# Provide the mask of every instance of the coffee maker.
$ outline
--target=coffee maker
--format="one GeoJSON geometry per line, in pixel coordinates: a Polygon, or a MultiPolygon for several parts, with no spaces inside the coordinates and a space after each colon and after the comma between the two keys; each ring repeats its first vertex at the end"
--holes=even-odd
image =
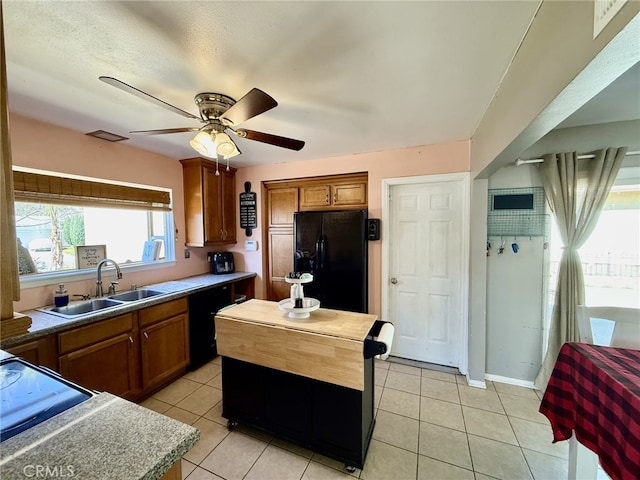
{"type": "Polygon", "coordinates": [[[235,271],[233,253],[231,252],[208,252],[208,259],[211,265],[211,274],[221,274],[232,273],[235,271]]]}

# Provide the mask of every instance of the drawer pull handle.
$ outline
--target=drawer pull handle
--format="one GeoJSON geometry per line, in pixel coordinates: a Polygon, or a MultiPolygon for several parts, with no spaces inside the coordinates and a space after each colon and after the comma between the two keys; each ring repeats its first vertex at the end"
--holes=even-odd
{"type": "Polygon", "coordinates": [[[334,204],[337,204],[338,202],[337,197],[337,193],[334,193],[333,200],[334,204]]]}
{"type": "Polygon", "coordinates": [[[328,205],[330,202],[330,198],[328,192],[326,195],[325,203],[328,205]]]}
{"type": "Polygon", "coordinates": [[[147,332],[143,332],[143,334],[146,340],[147,338],[147,341],[149,337],[148,336],[147,332]]]}
{"type": "Polygon", "coordinates": [[[134,342],[131,336],[128,337],[131,344],[135,343],[134,342]]]}

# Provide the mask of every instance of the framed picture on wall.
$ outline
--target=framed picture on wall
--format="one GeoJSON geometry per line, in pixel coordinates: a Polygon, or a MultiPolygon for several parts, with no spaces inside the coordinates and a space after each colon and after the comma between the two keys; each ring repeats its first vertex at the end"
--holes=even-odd
{"type": "Polygon", "coordinates": [[[76,265],[78,269],[93,268],[97,267],[98,263],[102,260],[106,258],[106,245],[84,245],[80,246],[76,246],[76,265]]]}

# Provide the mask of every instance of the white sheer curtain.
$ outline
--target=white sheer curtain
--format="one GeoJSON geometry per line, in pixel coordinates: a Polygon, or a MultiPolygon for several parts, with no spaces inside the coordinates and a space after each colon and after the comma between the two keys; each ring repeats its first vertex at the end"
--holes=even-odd
{"type": "Polygon", "coordinates": [[[544,391],[561,347],[566,342],[579,341],[576,305],[584,304],[585,294],[583,272],[578,250],[588,238],[594,229],[625,155],[627,147],[605,149],[594,152],[594,158],[578,160],[576,152],[543,155],[544,162],[540,166],[546,198],[555,217],[563,245],[548,341],[548,346],[541,369],[535,381],[536,388],[544,391]]]}
{"type": "Polygon", "coordinates": [[[1,166],[0,175],[0,237],[0,320],[13,318],[13,302],[20,299],[20,289],[17,260],[17,240],[15,227],[12,164],[8,120],[7,86],[5,48],[2,11],[2,5],[0,1],[0,59],[1,65],[0,88],[0,132],[2,141],[0,155],[1,166]]]}

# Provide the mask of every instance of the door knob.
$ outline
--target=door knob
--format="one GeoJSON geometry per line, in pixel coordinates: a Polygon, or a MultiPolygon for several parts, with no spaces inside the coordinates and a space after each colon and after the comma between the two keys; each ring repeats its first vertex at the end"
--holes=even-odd
{"type": "Polygon", "coordinates": [[[394,277],[393,276],[390,280],[391,283],[395,285],[396,284],[398,283],[398,280],[394,277]]]}

